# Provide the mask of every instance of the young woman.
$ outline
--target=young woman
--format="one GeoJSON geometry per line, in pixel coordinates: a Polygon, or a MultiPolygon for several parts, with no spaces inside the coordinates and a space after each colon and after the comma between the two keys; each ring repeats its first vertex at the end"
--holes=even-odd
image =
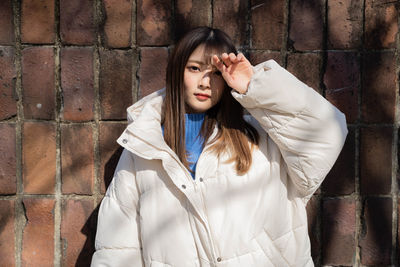
{"type": "Polygon", "coordinates": [[[270,60],[253,67],[243,54],[238,54],[229,37],[220,30],[202,27],[191,31],[177,44],[170,58],[167,69],[166,88],[149,95],[128,108],[129,125],[117,141],[124,149],[114,176],[100,207],[95,250],[91,266],[210,267],[313,266],[307,229],[306,203],[332,167],[344,143],[347,131],[344,115],[320,95],[297,79],[274,61],[270,60]]]}

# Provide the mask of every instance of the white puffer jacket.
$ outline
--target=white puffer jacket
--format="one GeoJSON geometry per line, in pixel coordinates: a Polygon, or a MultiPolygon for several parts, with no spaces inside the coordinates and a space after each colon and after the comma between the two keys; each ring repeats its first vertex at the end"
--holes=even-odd
{"type": "Polygon", "coordinates": [[[243,95],[233,92],[233,96],[249,111],[248,120],[260,132],[260,146],[252,151],[253,162],[249,171],[243,176],[236,175],[233,163],[226,163],[227,155],[218,158],[210,152],[206,145],[198,161],[194,180],[175,154],[164,142],[160,125],[161,113],[164,91],[154,92],[127,109],[130,123],[117,142],[124,148],[113,179],[101,204],[92,266],[204,267],[215,266],[222,267],[313,266],[307,229],[306,203],[333,165],[344,143],[347,131],[344,115],[315,91],[301,82],[274,61],[270,60],[255,67],[255,73],[250,83],[247,93],[243,95]]]}

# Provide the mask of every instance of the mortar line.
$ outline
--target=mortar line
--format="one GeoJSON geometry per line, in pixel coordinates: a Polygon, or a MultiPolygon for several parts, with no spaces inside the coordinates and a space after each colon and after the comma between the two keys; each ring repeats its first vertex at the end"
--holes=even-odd
{"type": "Polygon", "coordinates": [[[361,166],[360,162],[361,136],[361,128],[364,126],[368,126],[363,124],[361,119],[362,115],[362,95],[364,72],[363,73],[364,61],[364,54],[363,54],[365,43],[365,17],[366,0],[363,0],[362,7],[362,23],[361,48],[358,52],[359,58],[359,75],[360,83],[358,93],[358,116],[356,122],[357,125],[355,133],[355,139],[356,169],[356,191],[358,195],[356,205],[356,228],[355,245],[356,251],[355,260],[356,258],[355,267],[362,266],[361,261],[361,245],[360,247],[361,238],[363,209],[364,198],[361,194],[361,185],[360,183],[361,179],[360,174],[361,166]]]}
{"type": "Polygon", "coordinates": [[[60,25],[60,0],[55,0],[55,34],[56,34],[54,47],[54,52],[55,68],[54,73],[55,77],[55,90],[56,112],[55,116],[56,128],[56,164],[55,187],[55,200],[54,223],[54,266],[57,267],[61,266],[62,258],[63,255],[61,235],[62,206],[61,199],[62,192],[61,161],[61,128],[60,121],[62,105],[61,73],[60,58],[61,48],[60,25]]]}
{"type": "Polygon", "coordinates": [[[288,41],[289,37],[290,25],[291,21],[290,20],[291,2],[290,0],[286,0],[284,4],[284,12],[283,17],[284,23],[284,32],[283,36],[282,45],[280,51],[282,63],[285,68],[287,68],[288,48],[288,41]]]}
{"type": "MultiPolygon", "coordinates": [[[[393,206],[393,219],[392,242],[392,265],[394,266],[398,265],[399,258],[398,257],[398,247],[399,245],[397,236],[398,236],[399,210],[398,195],[399,191],[397,178],[397,174],[400,174],[399,167],[399,147],[400,143],[399,140],[400,108],[399,106],[400,102],[400,81],[399,77],[400,71],[400,57],[399,53],[400,41],[400,34],[397,32],[396,41],[396,68],[395,68],[397,80],[395,95],[395,109],[393,129],[392,160],[392,184],[393,206]]],[[[398,16],[398,27],[400,30],[400,16],[398,16]]]]}
{"type": "Polygon", "coordinates": [[[139,60],[139,52],[137,42],[137,25],[136,27],[137,21],[137,0],[134,0],[133,3],[132,12],[132,16],[135,18],[132,18],[132,32],[135,33],[133,38],[132,39],[132,46],[131,44],[132,53],[131,64],[132,62],[131,73],[132,71],[131,76],[132,81],[131,88],[131,94],[132,104],[136,102],[138,98],[138,90],[139,92],[138,86],[139,82],[138,82],[139,60]]]}
{"type": "Polygon", "coordinates": [[[17,115],[15,127],[16,135],[16,191],[14,211],[15,213],[14,224],[15,238],[14,236],[15,246],[15,251],[14,258],[16,267],[21,267],[22,258],[23,232],[26,222],[25,211],[23,207],[23,194],[22,159],[22,144],[23,112],[22,72],[22,55],[21,34],[20,30],[21,24],[21,20],[20,16],[21,12],[21,1],[12,1],[13,22],[14,30],[15,46],[14,56],[15,54],[14,62],[14,66],[16,74],[15,87],[15,91],[18,98],[17,105],[17,115]]]}
{"type": "MultiPolygon", "coordinates": [[[[100,170],[101,161],[99,145],[100,131],[101,110],[100,95],[100,83],[99,79],[100,65],[100,50],[102,46],[102,39],[99,27],[96,27],[96,43],[94,44],[93,55],[94,89],[94,95],[95,99],[94,104],[94,123],[92,124],[93,136],[93,161],[94,172],[93,187],[93,196],[92,198],[94,207],[96,207],[98,203],[101,199],[100,193],[101,189],[100,170]]],[[[101,25],[100,21],[103,19],[103,15],[102,4],[101,0],[96,0],[98,1],[94,1],[94,21],[95,25],[101,25]]]]}

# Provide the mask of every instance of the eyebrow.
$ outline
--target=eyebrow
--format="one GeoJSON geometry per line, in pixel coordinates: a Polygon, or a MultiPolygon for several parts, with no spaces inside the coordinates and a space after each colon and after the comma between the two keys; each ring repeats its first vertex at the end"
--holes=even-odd
{"type": "Polygon", "coordinates": [[[195,60],[190,60],[189,58],[188,63],[196,63],[200,65],[209,65],[203,61],[195,60]]]}

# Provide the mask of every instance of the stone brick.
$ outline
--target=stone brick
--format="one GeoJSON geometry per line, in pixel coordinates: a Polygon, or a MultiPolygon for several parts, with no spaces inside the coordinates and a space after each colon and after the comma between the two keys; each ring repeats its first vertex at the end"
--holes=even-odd
{"type": "Polygon", "coordinates": [[[365,6],[365,44],[366,48],[374,49],[385,48],[396,48],[396,36],[398,32],[398,2],[390,0],[366,0],[365,6]]]}
{"type": "Polygon", "coordinates": [[[171,41],[170,37],[171,35],[171,19],[172,1],[154,0],[137,0],[137,41],[139,45],[168,45],[171,41]]]}
{"type": "Polygon", "coordinates": [[[396,58],[395,54],[391,52],[385,53],[366,53],[363,57],[363,75],[362,86],[361,111],[362,120],[366,122],[377,123],[392,123],[394,120],[397,76],[396,73],[396,58]]]}
{"type": "Polygon", "coordinates": [[[0,200],[0,225],[1,229],[0,234],[0,256],[1,260],[0,265],[2,267],[12,267],[16,266],[15,263],[15,249],[14,226],[15,215],[14,208],[14,200],[0,200]]]}
{"type": "Polygon", "coordinates": [[[54,259],[54,215],[55,201],[52,199],[37,199],[32,198],[28,199],[24,199],[23,202],[26,212],[26,224],[23,232],[22,261],[22,266],[53,266],[54,259]]]}
{"type": "Polygon", "coordinates": [[[55,115],[55,71],[54,52],[53,48],[47,47],[32,47],[22,50],[22,76],[23,98],[24,115],[26,119],[54,119],[55,115]]]}
{"type": "Polygon", "coordinates": [[[25,122],[23,126],[23,138],[22,142],[23,158],[23,178],[24,192],[34,194],[50,194],[54,193],[56,168],[56,141],[55,124],[44,122],[25,122]]]}
{"type": "Polygon", "coordinates": [[[300,80],[318,92],[322,94],[322,90],[320,87],[320,71],[322,63],[322,59],[320,54],[313,53],[311,54],[295,53],[288,56],[288,62],[287,69],[293,74],[300,80]]]}
{"type": "Polygon", "coordinates": [[[355,258],[355,246],[356,218],[356,204],[354,199],[325,199],[323,202],[323,227],[322,243],[324,244],[322,252],[323,258],[322,264],[338,266],[352,266],[353,262],[353,258],[355,258]]]}
{"type": "MultiPolygon", "coordinates": [[[[175,26],[174,31],[176,41],[180,39],[187,31],[193,28],[200,26],[210,26],[211,22],[211,0],[175,0],[175,7],[174,22],[175,26]]],[[[216,4],[215,0],[213,4],[216,4]]]]}
{"type": "Polygon", "coordinates": [[[94,252],[94,239],[96,230],[92,222],[93,220],[91,215],[94,209],[92,200],[64,200],[62,207],[61,237],[62,243],[62,266],[90,266],[91,259],[94,252]]]}
{"type": "Polygon", "coordinates": [[[110,47],[120,48],[125,47],[129,47],[131,43],[132,5],[132,0],[103,0],[103,4],[105,9],[106,16],[106,20],[104,26],[104,36],[105,44],[110,47]]]}
{"type": "Polygon", "coordinates": [[[343,148],[336,162],[326,177],[322,185],[323,192],[328,195],[348,195],[354,193],[355,189],[355,134],[354,129],[350,128],[348,135],[343,148]]]}
{"type": "Polygon", "coordinates": [[[220,28],[230,36],[236,46],[242,46],[248,43],[246,35],[247,29],[247,20],[246,22],[248,0],[238,0],[230,1],[228,5],[225,0],[213,0],[213,27],[220,28]]]}
{"type": "Polygon", "coordinates": [[[320,205],[319,197],[313,196],[309,201],[306,208],[307,208],[308,228],[308,233],[310,238],[311,246],[311,253],[314,263],[319,262],[320,256],[320,250],[321,246],[320,239],[320,230],[319,221],[320,213],[319,215],[320,205]]]}
{"type": "Polygon", "coordinates": [[[0,166],[0,194],[16,194],[16,133],[15,124],[0,124],[0,159],[1,157],[0,166]]]}
{"type": "Polygon", "coordinates": [[[93,59],[93,49],[85,47],[71,47],[61,49],[61,83],[64,103],[63,110],[63,119],[70,121],[86,121],[93,120],[94,116],[94,82],[93,59]]]}
{"type": "Polygon", "coordinates": [[[111,181],[121,153],[123,149],[119,145],[116,141],[122,133],[126,127],[126,123],[104,123],[100,123],[99,136],[100,164],[100,169],[101,187],[101,191],[103,194],[111,181]]]}
{"type": "Polygon", "coordinates": [[[22,1],[21,28],[21,41],[24,43],[53,43],[55,39],[55,16],[54,12],[55,8],[55,0],[32,0],[28,1],[24,0],[26,1],[22,1]]]}
{"type": "Polygon", "coordinates": [[[0,120],[9,118],[16,115],[17,109],[16,107],[17,97],[15,89],[15,82],[16,72],[14,64],[14,48],[10,47],[0,47],[0,93],[0,120]]]}
{"type": "Polygon", "coordinates": [[[358,0],[328,0],[328,48],[344,49],[359,48],[361,45],[362,40],[363,22],[363,2],[358,0]]]}
{"type": "Polygon", "coordinates": [[[360,149],[360,187],[362,195],[375,194],[389,194],[391,190],[392,160],[392,145],[393,131],[391,127],[378,128],[374,128],[361,128],[360,149]]]}
{"type": "Polygon", "coordinates": [[[3,0],[1,1],[0,2],[0,25],[2,25],[0,28],[0,44],[12,44],[14,41],[14,29],[13,22],[12,5],[12,1],[10,0],[3,0]]]}
{"type": "Polygon", "coordinates": [[[141,62],[139,72],[140,83],[139,94],[140,97],[143,97],[155,91],[165,87],[165,80],[167,64],[168,57],[168,53],[167,49],[163,48],[144,48],[140,50],[141,62]]]}
{"type": "Polygon", "coordinates": [[[78,0],[60,0],[60,33],[61,39],[63,43],[72,44],[76,44],[80,45],[91,44],[95,41],[95,34],[94,21],[93,12],[94,14],[93,5],[93,0],[88,0],[84,1],[78,0]]]}
{"type": "Polygon", "coordinates": [[[363,212],[361,219],[362,223],[362,231],[360,237],[360,249],[361,263],[369,266],[386,265],[390,265],[391,261],[392,239],[392,199],[388,198],[368,198],[365,202],[363,212]]]}
{"type": "Polygon", "coordinates": [[[65,194],[91,194],[93,190],[94,174],[94,158],[93,135],[93,131],[91,125],[78,125],[70,124],[61,126],[61,153],[62,171],[61,169],[62,177],[62,192],[65,194]]]}
{"type": "Polygon", "coordinates": [[[324,24],[323,17],[325,1],[323,0],[311,0],[307,1],[301,0],[291,0],[290,17],[289,42],[296,50],[313,50],[322,49],[323,45],[323,30],[324,24]]]}
{"type": "Polygon", "coordinates": [[[281,0],[273,0],[269,1],[257,0],[251,0],[251,13],[252,35],[252,47],[258,49],[267,49],[280,50],[283,43],[284,33],[285,27],[284,23],[285,1],[281,0]]]}
{"type": "Polygon", "coordinates": [[[250,51],[249,56],[249,60],[252,64],[254,66],[261,63],[271,59],[275,60],[276,62],[282,66],[283,65],[282,60],[282,58],[280,52],[276,52],[260,51],[250,51]]]}
{"type": "Polygon", "coordinates": [[[101,118],[104,119],[126,119],[126,108],[132,104],[132,51],[112,50],[110,51],[100,51],[100,86],[101,118]]]}
{"type": "Polygon", "coordinates": [[[326,98],[346,115],[346,119],[349,123],[357,121],[358,116],[358,91],[360,87],[360,70],[357,55],[351,52],[328,52],[327,57],[327,64],[324,76],[324,82],[326,89],[326,98]]]}

